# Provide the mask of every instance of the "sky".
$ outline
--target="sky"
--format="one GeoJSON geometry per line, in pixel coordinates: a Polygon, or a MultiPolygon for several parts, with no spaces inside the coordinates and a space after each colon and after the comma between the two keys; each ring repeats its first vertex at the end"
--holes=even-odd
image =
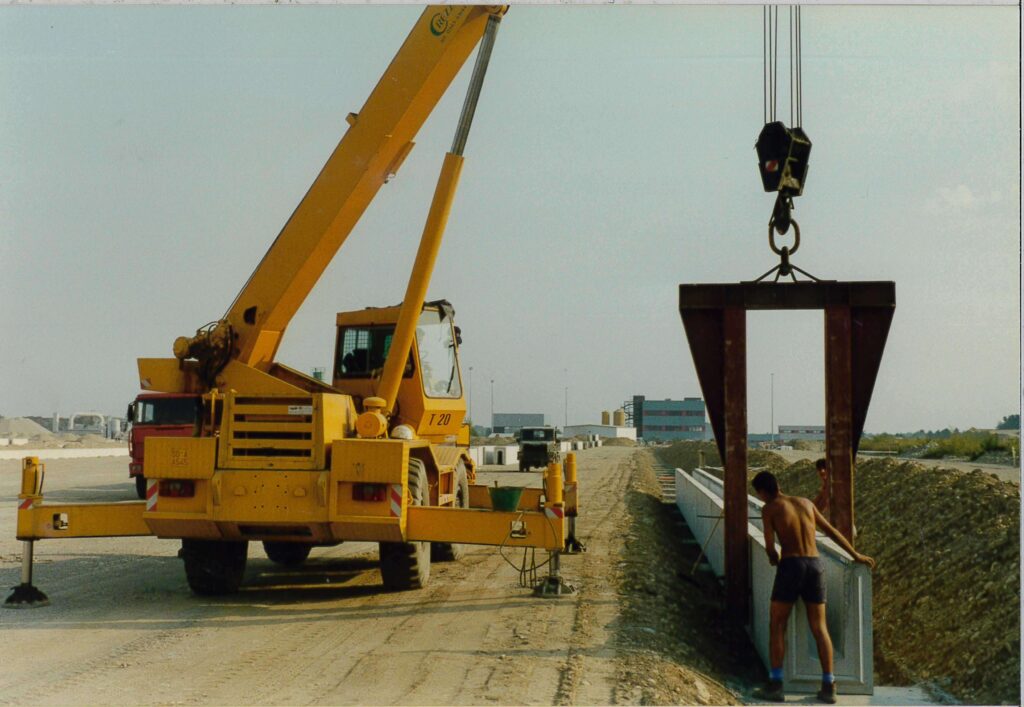
{"type": "MultiPolygon", "coordinates": [[[[135,358],[171,355],[171,342],[223,314],[311,183],[422,10],[415,6],[279,7],[7,7],[0,16],[0,416],[121,412],[138,391],[135,358]]],[[[637,393],[654,399],[701,395],[677,307],[678,284],[753,280],[776,263],[765,238],[773,197],[761,189],[753,146],[763,123],[762,9],[755,6],[518,6],[502,22],[466,151],[466,165],[428,297],[450,299],[463,332],[462,368],[474,421],[486,425],[491,412],[543,412],[553,425],[592,423],[637,393]]],[[[1012,7],[811,7],[803,8],[803,126],[813,142],[808,182],[794,212],[803,236],[794,263],[822,279],[896,281],[897,307],[866,424],[867,432],[991,426],[1020,408],[1020,192],[1018,8],[1012,7]]],[[[381,191],[289,326],[277,360],[302,370],[332,366],[335,312],[400,302],[444,153],[449,149],[470,72],[469,61],[423,128],[399,175],[381,191]]],[[[749,426],[754,433],[779,424],[824,424],[823,324],[820,312],[757,313],[748,317],[749,426]]],[[[786,44],[782,45],[778,117],[790,124],[786,44]]]]}

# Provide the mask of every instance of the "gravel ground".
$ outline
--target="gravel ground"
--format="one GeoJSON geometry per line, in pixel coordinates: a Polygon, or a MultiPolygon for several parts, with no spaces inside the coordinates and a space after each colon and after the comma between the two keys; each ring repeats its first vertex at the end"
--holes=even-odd
{"type": "MultiPolygon", "coordinates": [[[[644,539],[644,485],[655,482],[633,458],[644,450],[602,447],[580,453],[581,504],[580,533],[590,551],[563,559],[563,574],[580,589],[576,595],[555,599],[536,599],[517,584],[517,572],[491,547],[473,547],[460,562],[434,565],[429,587],[414,592],[383,592],[373,544],[357,543],[315,549],[306,566],[286,570],[268,561],[259,545],[252,542],[244,587],[235,597],[197,598],[187,588],[176,541],[142,538],[42,541],[37,546],[36,584],[50,595],[50,607],[0,612],[4,640],[0,646],[0,704],[599,704],[668,701],[687,704],[736,702],[735,692],[717,685],[714,640],[693,642],[696,628],[679,623],[682,613],[648,631],[637,630],[636,607],[669,605],[679,580],[636,578],[628,568],[659,563],[662,550],[644,539]],[[638,581],[656,593],[639,593],[632,584],[638,581]],[[663,604],[635,604],[639,597],[663,604]]],[[[96,458],[47,462],[46,497],[54,501],[133,501],[126,459],[96,458]]],[[[18,583],[21,546],[14,538],[19,462],[1,461],[0,472],[0,580],[6,588],[18,583]]],[[[539,486],[542,475],[502,469],[481,470],[478,482],[539,486]]],[[[708,602],[690,593],[691,617],[700,617],[708,602]]]]}

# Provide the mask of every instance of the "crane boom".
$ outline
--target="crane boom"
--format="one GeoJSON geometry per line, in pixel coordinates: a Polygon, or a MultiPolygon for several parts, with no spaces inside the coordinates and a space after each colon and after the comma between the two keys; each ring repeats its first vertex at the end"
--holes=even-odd
{"type": "MultiPolygon", "coordinates": [[[[422,14],[360,111],[347,116],[350,126],[317,177],[216,328],[175,342],[175,354],[179,361],[195,357],[209,378],[231,360],[263,372],[269,371],[288,324],[380,188],[396,173],[414,145],[412,140],[484,34],[488,16],[505,14],[502,6],[451,6],[429,6],[422,14]],[[210,369],[209,358],[220,359],[210,369]]],[[[140,377],[152,390],[183,385],[195,391],[198,382],[167,374],[159,359],[140,359],[140,377]]]]}
{"type": "Polygon", "coordinates": [[[236,345],[240,362],[259,368],[267,367],[273,360],[285,328],[381,186],[395,174],[413,146],[413,138],[481,38],[490,11],[480,6],[434,6],[426,8],[359,113],[349,117],[351,126],[230,309],[227,318],[238,335],[236,345]]]}

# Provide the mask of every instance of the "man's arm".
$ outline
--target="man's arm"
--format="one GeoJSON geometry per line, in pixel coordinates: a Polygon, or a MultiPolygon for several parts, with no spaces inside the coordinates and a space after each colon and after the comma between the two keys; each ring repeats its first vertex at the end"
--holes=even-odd
{"type": "Polygon", "coordinates": [[[771,515],[766,504],[762,509],[762,516],[763,532],[766,550],[770,564],[776,566],[779,560],[778,554],[775,548],[775,535],[773,527],[771,523],[771,515]]]}
{"type": "Polygon", "coordinates": [[[852,556],[855,561],[865,564],[874,569],[875,562],[872,558],[857,552],[850,542],[833,526],[829,522],[821,513],[816,506],[812,505],[816,526],[826,535],[852,556]]]}
{"type": "Polygon", "coordinates": [[[828,507],[829,501],[829,496],[827,490],[823,487],[812,501],[815,506],[820,512],[824,513],[828,507]]]}

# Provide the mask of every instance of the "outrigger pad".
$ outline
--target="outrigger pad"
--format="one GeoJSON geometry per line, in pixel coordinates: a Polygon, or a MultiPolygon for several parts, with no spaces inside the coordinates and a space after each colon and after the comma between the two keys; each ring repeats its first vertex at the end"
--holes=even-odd
{"type": "Polygon", "coordinates": [[[533,596],[546,598],[551,597],[572,595],[576,593],[576,588],[572,585],[568,584],[562,577],[549,575],[540,581],[535,587],[533,591],[533,596]]]}
{"type": "Polygon", "coordinates": [[[586,551],[586,546],[579,540],[573,536],[571,536],[565,539],[565,547],[562,554],[578,554],[586,551]]]}
{"type": "Polygon", "coordinates": [[[44,593],[32,584],[22,584],[12,588],[12,594],[4,601],[4,608],[37,608],[49,605],[49,599],[44,593]]]}

